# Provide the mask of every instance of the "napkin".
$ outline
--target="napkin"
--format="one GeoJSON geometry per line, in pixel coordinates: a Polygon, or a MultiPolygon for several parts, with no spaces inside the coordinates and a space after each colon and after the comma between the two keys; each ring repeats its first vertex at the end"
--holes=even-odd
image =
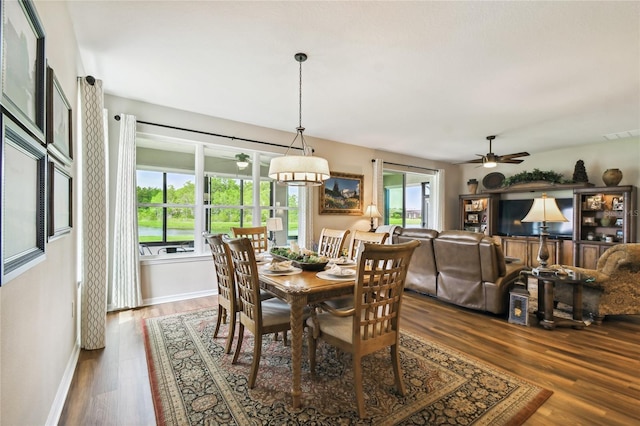
{"type": "Polygon", "coordinates": [[[327,270],[326,272],[329,274],[336,276],[346,276],[344,277],[356,275],[355,274],[355,270],[351,269],[342,268],[337,265],[334,265],[334,266],[327,270]]]}
{"type": "Polygon", "coordinates": [[[350,263],[350,259],[347,259],[349,258],[343,256],[339,258],[333,259],[333,263],[337,265],[350,263]]]}
{"type": "Polygon", "coordinates": [[[267,270],[276,272],[277,271],[287,271],[292,269],[292,262],[290,261],[272,261],[269,265],[265,266],[266,271],[267,270]]]}

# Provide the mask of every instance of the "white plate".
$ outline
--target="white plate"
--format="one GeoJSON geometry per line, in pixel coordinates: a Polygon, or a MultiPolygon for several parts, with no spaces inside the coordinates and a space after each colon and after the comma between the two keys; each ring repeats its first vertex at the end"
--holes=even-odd
{"type": "Polygon", "coordinates": [[[330,262],[332,264],[341,266],[345,267],[354,266],[356,265],[356,262],[353,260],[349,259],[343,262],[338,259],[331,259],[330,262]]]}
{"type": "Polygon", "coordinates": [[[338,275],[334,275],[327,272],[329,271],[321,271],[316,274],[316,276],[322,279],[328,280],[343,281],[353,281],[355,278],[355,274],[350,276],[338,275]]]}
{"type": "Polygon", "coordinates": [[[266,275],[278,276],[279,275],[293,275],[302,272],[302,269],[294,267],[292,267],[292,268],[288,270],[274,271],[269,270],[265,268],[261,268],[260,272],[265,274],[266,275]]]}

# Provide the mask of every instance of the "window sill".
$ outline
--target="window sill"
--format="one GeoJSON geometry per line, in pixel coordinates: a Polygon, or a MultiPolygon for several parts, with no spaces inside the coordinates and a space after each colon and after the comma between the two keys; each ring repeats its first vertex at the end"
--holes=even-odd
{"type": "Polygon", "coordinates": [[[177,253],[139,256],[139,262],[141,266],[158,264],[177,263],[199,262],[204,261],[211,261],[211,253],[201,253],[187,252],[185,253],[177,253]]]}

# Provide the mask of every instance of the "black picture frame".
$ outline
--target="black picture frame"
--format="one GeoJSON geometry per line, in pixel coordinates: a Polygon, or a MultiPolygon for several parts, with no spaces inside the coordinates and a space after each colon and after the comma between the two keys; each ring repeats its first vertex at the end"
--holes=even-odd
{"type": "Polygon", "coordinates": [[[363,214],[363,200],[362,196],[363,180],[363,175],[334,172],[330,172],[330,178],[323,183],[320,190],[319,214],[361,215],[363,214]]]}
{"type": "Polygon", "coordinates": [[[1,220],[3,232],[0,237],[2,259],[1,266],[1,283],[7,282],[36,264],[45,257],[47,156],[46,149],[31,135],[7,115],[2,114],[1,118],[2,138],[2,198],[1,220]]]}
{"type": "Polygon", "coordinates": [[[42,145],[46,144],[44,132],[45,128],[45,32],[38,16],[34,5],[31,0],[2,1],[2,50],[0,55],[2,59],[2,84],[0,102],[4,110],[19,122],[33,134],[42,145]]]}
{"type": "Polygon", "coordinates": [[[71,232],[73,225],[73,196],[73,179],[70,172],[61,164],[56,161],[52,161],[50,156],[48,170],[48,187],[49,191],[48,204],[48,235],[50,240],[71,232]]]}
{"type": "Polygon", "coordinates": [[[72,108],[56,76],[54,71],[51,67],[47,67],[47,115],[46,136],[47,148],[51,154],[64,163],[68,165],[72,163],[73,156],[72,133],[72,108]]]}
{"type": "Polygon", "coordinates": [[[510,292],[509,313],[508,322],[510,323],[522,325],[527,326],[529,325],[529,315],[528,311],[529,307],[529,296],[526,291],[519,290],[521,291],[514,291],[510,292]]]}

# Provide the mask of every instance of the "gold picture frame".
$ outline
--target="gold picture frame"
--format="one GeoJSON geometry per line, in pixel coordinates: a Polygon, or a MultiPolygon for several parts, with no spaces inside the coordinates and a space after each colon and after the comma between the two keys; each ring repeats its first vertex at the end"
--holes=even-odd
{"type": "Polygon", "coordinates": [[[363,215],[363,200],[362,195],[363,179],[363,175],[334,172],[332,171],[329,179],[323,183],[320,189],[319,212],[321,214],[356,215],[363,215]]]}

